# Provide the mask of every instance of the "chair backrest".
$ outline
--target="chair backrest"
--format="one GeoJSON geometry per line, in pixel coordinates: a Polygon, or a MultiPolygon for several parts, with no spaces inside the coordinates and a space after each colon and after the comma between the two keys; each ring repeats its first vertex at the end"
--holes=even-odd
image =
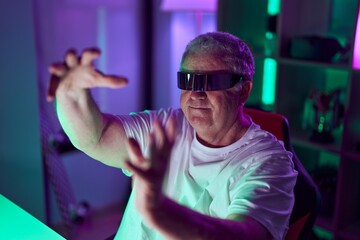
{"type": "Polygon", "coordinates": [[[297,181],[294,190],[295,202],[290,219],[289,229],[286,236],[286,240],[303,239],[310,239],[312,228],[317,217],[320,206],[321,198],[320,193],[316,185],[298,158],[294,151],[290,140],[289,125],[285,116],[279,114],[248,108],[244,108],[244,113],[250,116],[255,123],[259,125],[263,129],[273,134],[278,140],[283,140],[285,149],[293,153],[293,158],[294,166],[298,173],[297,181]]]}

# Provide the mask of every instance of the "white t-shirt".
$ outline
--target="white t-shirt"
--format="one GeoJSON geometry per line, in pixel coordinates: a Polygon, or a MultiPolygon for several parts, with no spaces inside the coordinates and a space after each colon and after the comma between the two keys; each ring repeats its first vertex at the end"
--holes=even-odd
{"type": "MultiPolygon", "coordinates": [[[[147,137],[152,127],[152,121],[157,118],[165,122],[169,115],[173,114],[177,120],[178,136],[172,152],[168,172],[165,179],[163,188],[166,195],[177,202],[194,210],[213,217],[224,218],[231,214],[240,214],[249,216],[265,226],[275,239],[283,239],[288,229],[288,223],[294,202],[293,190],[296,180],[297,173],[294,169],[291,159],[292,155],[284,149],[282,143],[269,133],[263,130],[253,122],[243,137],[236,142],[228,146],[220,148],[210,148],[203,145],[198,141],[194,130],[184,116],[180,108],[156,111],[148,111],[127,116],[119,116],[128,136],[137,139],[146,155],[147,137]]],[[[134,196],[132,192],[118,232],[115,239],[128,239],[132,240],[143,239],[163,239],[160,234],[146,225],[134,205],[134,196]]]]}

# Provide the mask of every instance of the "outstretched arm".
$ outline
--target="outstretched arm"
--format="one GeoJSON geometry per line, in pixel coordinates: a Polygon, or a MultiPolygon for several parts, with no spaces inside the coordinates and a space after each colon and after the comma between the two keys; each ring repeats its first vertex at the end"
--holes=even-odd
{"type": "Polygon", "coordinates": [[[50,65],[49,70],[51,77],[47,97],[48,101],[52,101],[56,96],[56,109],[59,120],[65,132],[68,136],[75,147],[92,157],[109,165],[119,167],[123,167],[123,163],[119,160],[127,157],[126,149],[123,147],[126,136],[122,126],[113,116],[101,113],[98,107],[91,96],[90,89],[98,87],[121,88],[127,84],[127,79],[123,77],[107,75],[103,74],[94,68],[93,61],[100,55],[100,51],[96,49],[88,49],[83,52],[79,59],[75,51],[69,50],[66,54],[64,63],[50,65]]]}
{"type": "Polygon", "coordinates": [[[238,215],[231,215],[227,217],[227,219],[216,218],[196,212],[173,201],[168,198],[164,197],[160,203],[158,208],[153,210],[146,219],[152,226],[165,236],[166,239],[187,239],[210,240],[229,240],[258,239],[260,240],[273,239],[266,228],[256,221],[249,217],[238,215]]]}
{"type": "Polygon", "coordinates": [[[266,228],[256,221],[249,217],[238,215],[230,215],[225,219],[215,218],[196,212],[173,201],[167,197],[162,192],[162,183],[176,134],[174,120],[170,117],[165,129],[158,121],[154,121],[154,132],[150,134],[150,150],[149,159],[145,159],[137,142],[133,139],[129,139],[128,145],[130,160],[125,162],[128,169],[133,172],[135,197],[135,205],[144,218],[145,222],[157,230],[167,239],[229,239],[233,240],[238,239],[271,239],[271,235],[266,228]]]}

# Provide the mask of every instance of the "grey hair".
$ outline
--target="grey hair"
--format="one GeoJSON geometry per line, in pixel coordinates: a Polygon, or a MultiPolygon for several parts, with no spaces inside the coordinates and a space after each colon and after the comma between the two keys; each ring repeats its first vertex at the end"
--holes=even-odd
{"type": "Polygon", "coordinates": [[[227,66],[229,71],[236,74],[240,74],[245,76],[246,80],[252,80],[255,70],[254,58],[249,48],[246,43],[237,37],[229,33],[221,32],[210,32],[197,36],[196,38],[189,42],[183,54],[181,63],[183,63],[186,58],[191,55],[200,54],[209,55],[217,59],[227,66]]]}

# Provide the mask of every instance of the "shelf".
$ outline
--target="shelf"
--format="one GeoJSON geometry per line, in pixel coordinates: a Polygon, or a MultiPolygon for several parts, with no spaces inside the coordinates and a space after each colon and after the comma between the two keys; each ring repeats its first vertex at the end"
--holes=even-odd
{"type": "Polygon", "coordinates": [[[254,58],[264,59],[267,58],[272,58],[278,61],[279,63],[297,66],[309,67],[328,68],[341,70],[348,71],[352,70],[353,71],[360,71],[360,69],[354,69],[347,63],[341,63],[323,62],[311,61],[313,60],[298,59],[286,57],[278,57],[274,55],[270,55],[268,56],[259,52],[254,52],[253,54],[254,58]]]}
{"type": "Polygon", "coordinates": [[[277,58],[274,54],[270,55],[267,55],[263,53],[259,52],[253,52],[254,59],[255,58],[263,59],[267,58],[271,58],[277,60],[278,60],[278,56],[277,58]]]}
{"type": "Polygon", "coordinates": [[[345,70],[351,70],[351,68],[348,64],[334,63],[328,62],[317,62],[315,61],[298,59],[288,58],[284,57],[286,58],[280,58],[278,59],[279,63],[292,65],[308,67],[330,68],[334,69],[345,70]]]}
{"type": "Polygon", "coordinates": [[[315,150],[319,150],[326,151],[336,154],[340,154],[341,150],[340,149],[340,145],[339,140],[336,140],[332,143],[319,143],[312,141],[308,140],[311,133],[307,131],[292,131],[291,134],[291,140],[293,145],[295,145],[315,150]]]}
{"type": "Polygon", "coordinates": [[[267,41],[265,35],[269,28],[267,14],[268,0],[262,4],[249,0],[221,0],[219,31],[231,30],[246,41],[251,41],[251,47],[256,62],[257,72],[254,79],[253,95],[250,99],[252,104],[262,102],[262,97],[265,73],[264,64],[266,58],[273,58],[276,62],[275,101],[270,110],[283,115],[288,119],[290,126],[290,134],[293,147],[304,166],[321,187],[321,174],[325,172],[326,185],[323,189],[323,215],[318,216],[315,226],[325,232],[331,232],[330,237],[321,239],[360,239],[360,220],[359,216],[360,208],[358,203],[360,198],[360,151],[356,151],[359,145],[360,129],[360,111],[358,106],[360,102],[360,69],[354,69],[352,65],[352,57],[355,47],[355,36],[360,23],[357,19],[359,15],[360,0],[322,0],[318,1],[308,0],[282,0],[279,4],[279,12],[275,31],[276,37],[274,42],[267,41]],[[340,100],[346,114],[342,117],[340,126],[332,128],[333,143],[323,143],[309,140],[315,125],[304,111],[314,90],[324,93],[330,93],[336,89],[342,89],[340,100]],[[339,57],[327,62],[316,60],[293,58],[289,51],[292,39],[302,36],[320,36],[336,38],[345,49],[339,57]],[[265,50],[271,46],[276,46],[269,57],[265,50]],[[249,21],[253,16],[257,16],[257,21],[249,21]],[[330,193],[324,189],[332,189],[330,193]]]}
{"type": "Polygon", "coordinates": [[[358,152],[347,152],[343,155],[345,155],[345,157],[353,161],[358,162],[360,163],[360,153],[358,152]]]}
{"type": "Polygon", "coordinates": [[[322,216],[318,216],[317,220],[316,221],[315,225],[329,231],[333,231],[334,230],[333,225],[333,219],[332,217],[322,216]]]}
{"type": "Polygon", "coordinates": [[[337,237],[341,239],[354,240],[358,240],[360,235],[360,222],[357,222],[353,224],[338,232],[337,237]]]}

